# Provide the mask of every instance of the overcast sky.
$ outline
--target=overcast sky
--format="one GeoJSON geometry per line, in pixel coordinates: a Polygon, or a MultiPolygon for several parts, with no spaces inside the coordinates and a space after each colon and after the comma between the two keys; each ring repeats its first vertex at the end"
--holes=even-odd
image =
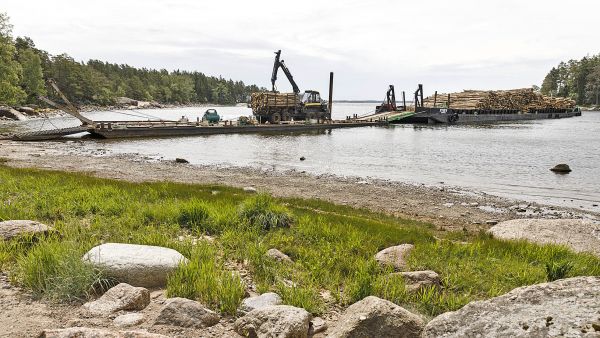
{"type": "MultiPolygon", "coordinates": [[[[57,0],[47,1],[1,0],[0,10],[8,13],[14,26],[14,36],[30,36],[38,47],[54,54],[66,53],[78,60],[96,59],[142,67],[191,70],[269,87],[274,51],[281,49],[282,55],[301,89],[316,89],[326,94],[329,71],[335,71],[335,99],[382,99],[389,83],[412,94],[419,82],[424,84],[426,94],[467,89],[496,89],[517,88],[540,84],[548,70],[561,61],[600,53],[600,0],[508,0],[396,1],[392,0],[300,1],[267,0],[239,1],[148,0],[142,1],[120,0],[87,1],[83,0],[57,0]]],[[[291,89],[282,73],[278,81],[280,90],[291,89]]]]}

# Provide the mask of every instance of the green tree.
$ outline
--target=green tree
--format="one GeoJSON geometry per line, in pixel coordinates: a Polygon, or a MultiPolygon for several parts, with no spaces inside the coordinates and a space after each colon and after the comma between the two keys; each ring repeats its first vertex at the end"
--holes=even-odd
{"type": "Polygon", "coordinates": [[[11,105],[16,105],[22,103],[26,96],[25,92],[19,87],[22,71],[20,64],[15,59],[16,49],[13,42],[11,34],[12,32],[12,25],[10,24],[8,16],[4,13],[0,13],[0,103],[11,105]]]}
{"type": "Polygon", "coordinates": [[[587,83],[585,88],[586,100],[587,102],[595,105],[596,106],[600,106],[600,65],[595,67],[591,73],[587,77],[587,83]]]}
{"type": "Polygon", "coordinates": [[[40,57],[31,49],[28,48],[23,50],[19,53],[18,60],[22,68],[22,77],[21,84],[28,97],[27,102],[34,102],[38,95],[46,95],[46,91],[40,57]]]}
{"type": "Polygon", "coordinates": [[[541,88],[541,93],[545,95],[555,96],[557,94],[558,84],[558,79],[559,73],[557,68],[553,67],[544,79],[541,88]]]}
{"type": "Polygon", "coordinates": [[[212,90],[212,96],[215,101],[220,104],[230,103],[230,94],[229,90],[225,84],[223,83],[218,83],[212,90]]]}

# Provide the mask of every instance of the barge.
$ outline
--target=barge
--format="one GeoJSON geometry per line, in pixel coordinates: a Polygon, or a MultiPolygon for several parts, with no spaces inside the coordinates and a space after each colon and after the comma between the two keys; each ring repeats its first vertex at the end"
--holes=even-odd
{"type": "Polygon", "coordinates": [[[115,122],[97,123],[92,127],[87,130],[93,137],[109,139],[116,138],[157,137],[189,136],[198,135],[232,134],[243,133],[271,133],[298,132],[314,130],[324,130],[384,125],[388,123],[383,121],[369,122],[354,121],[350,122],[331,121],[330,123],[313,123],[265,124],[235,125],[230,124],[224,125],[221,124],[209,126],[191,123],[164,122],[115,122]]]}
{"type": "Polygon", "coordinates": [[[389,123],[396,124],[406,123],[409,124],[471,124],[518,121],[550,119],[557,119],[581,116],[581,112],[578,108],[572,109],[549,109],[524,112],[516,110],[487,110],[440,108],[424,108],[411,114],[400,114],[388,118],[389,123]]]}
{"type": "Polygon", "coordinates": [[[148,138],[205,135],[252,133],[278,133],[310,131],[388,125],[386,121],[330,121],[330,123],[319,123],[315,124],[305,123],[273,124],[237,125],[227,124],[207,125],[185,122],[155,121],[105,121],[76,127],[18,134],[11,136],[11,140],[26,141],[56,140],[67,136],[87,132],[93,138],[107,139],[128,138],[148,138]]]}
{"type": "Polygon", "coordinates": [[[433,96],[423,99],[423,86],[419,85],[414,95],[414,108],[412,112],[393,113],[384,117],[391,123],[442,124],[471,124],[531,120],[567,118],[581,115],[581,110],[575,105],[575,101],[568,98],[544,96],[530,88],[492,91],[468,90],[458,93],[442,94],[438,95],[437,90],[433,96]]]}

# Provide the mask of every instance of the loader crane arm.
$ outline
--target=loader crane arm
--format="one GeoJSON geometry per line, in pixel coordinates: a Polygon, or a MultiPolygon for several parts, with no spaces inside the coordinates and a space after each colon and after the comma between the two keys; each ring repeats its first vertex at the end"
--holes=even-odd
{"type": "Polygon", "coordinates": [[[272,91],[276,93],[276,88],[275,84],[277,79],[277,75],[279,68],[281,68],[292,86],[294,94],[299,94],[300,90],[293,78],[291,73],[285,64],[283,60],[280,60],[281,50],[275,52],[276,55],[274,64],[273,69],[271,81],[272,85],[272,91]]]}

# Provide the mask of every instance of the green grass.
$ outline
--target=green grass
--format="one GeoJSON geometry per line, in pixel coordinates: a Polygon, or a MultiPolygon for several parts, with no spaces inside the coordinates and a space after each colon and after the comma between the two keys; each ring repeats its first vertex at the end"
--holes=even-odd
{"type": "Polygon", "coordinates": [[[244,296],[244,285],[240,275],[229,267],[238,266],[248,271],[259,292],[275,291],[281,295],[285,303],[302,307],[315,314],[322,314],[330,305],[319,295],[329,292],[337,304],[347,306],[369,295],[376,295],[429,316],[456,309],[473,300],[490,298],[507,292],[516,287],[580,275],[600,275],[600,259],[591,255],[577,254],[564,247],[551,245],[542,246],[520,241],[501,241],[484,234],[452,233],[437,232],[432,225],[317,200],[278,199],[263,194],[255,195],[224,186],[165,183],[131,183],[90,177],[86,175],[11,168],[0,165],[0,220],[31,219],[54,225],[57,231],[44,238],[20,238],[0,242],[0,269],[10,275],[12,280],[42,297],[58,301],[82,301],[115,282],[79,259],[88,250],[99,243],[114,242],[156,245],[177,249],[191,261],[181,266],[168,278],[167,292],[169,296],[180,296],[198,300],[217,311],[233,315],[244,296]],[[381,249],[403,243],[413,243],[415,247],[408,264],[412,270],[430,269],[439,273],[443,280],[443,288],[426,288],[416,292],[407,292],[401,277],[389,276],[390,271],[378,266],[372,256],[381,249]],[[271,248],[276,248],[293,258],[293,263],[280,263],[264,255],[271,248]],[[204,235],[214,236],[215,241],[197,240],[204,235]]]}

